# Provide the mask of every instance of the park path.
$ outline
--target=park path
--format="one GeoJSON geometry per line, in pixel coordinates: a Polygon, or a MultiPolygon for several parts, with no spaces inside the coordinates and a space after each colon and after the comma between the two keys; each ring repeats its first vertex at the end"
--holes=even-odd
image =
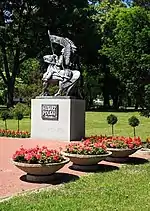
{"type": "MultiPolygon", "coordinates": [[[[46,146],[52,149],[55,149],[64,148],[65,146],[68,142],[53,141],[47,140],[36,140],[28,138],[29,139],[24,139],[0,137],[0,199],[14,195],[14,194],[23,193],[26,191],[33,190],[37,189],[51,186],[54,187],[62,183],[67,182],[71,180],[76,179],[83,175],[87,174],[86,172],[82,172],[73,170],[68,167],[72,164],[70,163],[68,164],[58,171],[57,176],[58,176],[58,180],[52,183],[30,183],[25,181],[24,178],[24,172],[23,172],[14,166],[11,162],[11,158],[15,151],[22,145],[26,148],[34,147],[38,145],[41,146],[46,146]]],[[[121,164],[112,163],[104,161],[103,160],[100,164],[106,168],[107,167],[110,169],[116,168],[120,167],[121,164]]],[[[146,157],[141,154],[135,153],[135,156],[140,157],[146,158],[150,159],[150,155],[146,157]]]]}

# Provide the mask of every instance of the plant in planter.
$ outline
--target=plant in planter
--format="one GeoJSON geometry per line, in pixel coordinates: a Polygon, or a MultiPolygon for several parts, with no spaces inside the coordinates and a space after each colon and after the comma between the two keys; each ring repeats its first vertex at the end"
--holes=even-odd
{"type": "Polygon", "coordinates": [[[138,118],[134,116],[133,116],[129,118],[128,121],[129,124],[132,128],[133,126],[133,132],[134,136],[136,136],[135,132],[135,128],[140,124],[140,122],[138,118]]]}
{"type": "Polygon", "coordinates": [[[104,139],[103,142],[104,143],[105,143],[108,150],[112,152],[112,155],[107,160],[113,161],[117,161],[121,162],[122,161],[126,161],[128,158],[128,156],[134,153],[142,147],[142,143],[140,138],[138,137],[130,138],[132,137],[125,137],[121,136],[119,137],[109,137],[104,139]]]}
{"type": "Polygon", "coordinates": [[[117,122],[118,120],[116,116],[112,114],[108,116],[107,119],[108,125],[109,123],[112,127],[112,137],[114,134],[114,126],[117,122]]]}
{"type": "Polygon", "coordinates": [[[64,156],[70,158],[70,159],[73,163],[73,168],[79,170],[87,170],[85,171],[91,170],[95,170],[99,167],[98,166],[97,164],[102,160],[103,160],[110,155],[111,155],[111,152],[108,152],[105,145],[103,143],[99,142],[94,142],[92,143],[90,139],[87,139],[79,143],[76,143],[68,144],[65,149],[62,153],[64,156]]]}
{"type": "Polygon", "coordinates": [[[40,148],[40,147],[37,146],[36,148],[26,149],[22,147],[18,150],[15,153],[12,158],[14,165],[23,171],[27,173],[26,178],[29,181],[39,182],[43,182],[49,180],[53,174],[61,168],[67,163],[69,162],[69,159],[65,159],[57,150],[51,150],[44,146],[40,148]]]}
{"type": "Polygon", "coordinates": [[[149,150],[150,148],[150,138],[149,136],[146,140],[146,146],[149,150]]]}
{"type": "Polygon", "coordinates": [[[141,148],[140,152],[145,155],[150,155],[150,138],[149,136],[146,140],[146,142],[143,142],[142,145],[142,150],[141,148]]]}

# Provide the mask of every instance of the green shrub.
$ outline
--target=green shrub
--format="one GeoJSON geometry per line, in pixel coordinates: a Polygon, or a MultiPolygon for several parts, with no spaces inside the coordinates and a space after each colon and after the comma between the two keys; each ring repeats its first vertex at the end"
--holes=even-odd
{"type": "Polygon", "coordinates": [[[135,132],[135,128],[140,124],[140,122],[138,118],[134,116],[133,116],[129,118],[128,121],[129,125],[134,128],[133,129],[134,136],[136,136],[135,132]]]}
{"type": "Polygon", "coordinates": [[[10,108],[9,111],[9,115],[8,119],[13,119],[14,115],[13,112],[13,108],[10,108]]]}
{"type": "Polygon", "coordinates": [[[118,120],[116,116],[112,114],[108,116],[107,117],[107,123],[111,125],[112,127],[112,137],[114,134],[114,126],[117,122],[118,120]]]}
{"type": "Polygon", "coordinates": [[[18,111],[24,115],[22,116],[30,116],[31,110],[31,108],[26,104],[21,103],[17,103],[13,109],[13,113],[18,112],[18,111]]]}

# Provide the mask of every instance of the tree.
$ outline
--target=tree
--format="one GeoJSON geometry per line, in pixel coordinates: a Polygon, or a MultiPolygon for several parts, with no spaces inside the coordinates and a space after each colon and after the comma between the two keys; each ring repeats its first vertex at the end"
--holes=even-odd
{"type": "Polygon", "coordinates": [[[146,9],[150,10],[150,4],[149,0],[133,0],[133,5],[136,6],[140,6],[146,9]]]}
{"type": "Polygon", "coordinates": [[[22,121],[23,117],[24,117],[22,112],[21,111],[17,111],[14,113],[16,120],[17,118],[18,124],[17,130],[19,131],[20,127],[20,123],[19,125],[20,121],[21,119],[22,121]]]}
{"type": "Polygon", "coordinates": [[[42,41],[40,39],[43,35],[43,28],[38,26],[38,24],[40,25],[42,21],[39,14],[39,7],[33,2],[31,5],[31,1],[17,1],[2,1],[0,7],[1,7],[0,16],[1,17],[0,22],[0,48],[2,60],[0,71],[0,74],[7,88],[7,103],[10,108],[13,104],[13,99],[14,89],[16,78],[20,72],[20,64],[28,58],[36,55],[39,49],[42,45],[42,41]],[[5,16],[8,13],[10,13],[10,17],[5,16]],[[36,30],[33,29],[36,28],[36,30]]]}
{"type": "Polygon", "coordinates": [[[128,121],[130,126],[134,128],[133,129],[134,136],[136,136],[135,131],[135,129],[140,123],[139,119],[134,116],[133,116],[129,118],[128,121]]]}
{"type": "MultiPolygon", "coordinates": [[[[104,101],[104,107],[108,108],[110,105],[109,101],[111,96],[113,100],[113,106],[116,108],[118,108],[119,104],[119,97],[118,97],[120,90],[120,82],[117,77],[113,74],[111,73],[110,68],[110,61],[106,54],[101,53],[101,49],[103,48],[104,43],[108,36],[108,33],[105,33],[104,30],[104,25],[107,21],[108,15],[110,13],[117,8],[124,8],[127,6],[120,0],[106,0],[102,1],[99,1],[100,3],[95,4],[96,15],[93,15],[93,19],[95,20],[100,41],[99,49],[99,57],[98,55],[99,61],[99,82],[101,85],[101,90],[103,95],[104,101]]],[[[111,31],[109,30],[109,28],[107,32],[111,31]]],[[[111,28],[111,23],[110,26],[111,28]]]]}
{"type": "Polygon", "coordinates": [[[128,96],[132,96],[136,100],[136,104],[140,105],[141,98],[146,81],[149,77],[149,67],[150,61],[149,57],[150,47],[149,49],[150,37],[149,29],[150,21],[150,16],[148,12],[144,9],[140,7],[134,7],[128,8],[118,7],[107,13],[107,17],[100,28],[103,32],[103,43],[101,51],[100,49],[100,54],[105,55],[109,60],[109,64],[110,72],[118,78],[121,84],[125,87],[124,94],[127,93],[128,96]]]}
{"type": "Polygon", "coordinates": [[[1,116],[1,117],[5,124],[5,130],[7,130],[7,120],[9,117],[9,112],[7,111],[2,111],[1,116]]]}
{"type": "MultiPolygon", "coordinates": [[[[47,34],[47,30],[50,29],[51,33],[67,37],[74,41],[79,48],[80,55],[84,56],[84,61],[91,61],[95,58],[94,54],[97,50],[96,48],[96,44],[92,45],[91,38],[95,44],[95,36],[94,25],[92,19],[90,18],[94,11],[89,5],[87,0],[80,1],[76,0],[69,1],[58,1],[60,0],[52,1],[46,0],[44,1],[40,0],[36,1],[24,0],[14,0],[8,1],[2,0],[0,6],[0,54],[2,61],[0,68],[0,75],[2,78],[7,89],[7,104],[10,108],[13,104],[13,99],[15,82],[20,73],[20,65],[25,61],[30,58],[34,58],[36,57],[41,58],[45,53],[49,53],[51,52],[48,38],[47,34]]],[[[57,50],[57,48],[53,47],[57,50]]]]}
{"type": "Polygon", "coordinates": [[[117,122],[118,120],[116,116],[112,114],[108,116],[107,119],[108,125],[109,123],[112,127],[112,137],[114,134],[114,126],[117,122]]]}

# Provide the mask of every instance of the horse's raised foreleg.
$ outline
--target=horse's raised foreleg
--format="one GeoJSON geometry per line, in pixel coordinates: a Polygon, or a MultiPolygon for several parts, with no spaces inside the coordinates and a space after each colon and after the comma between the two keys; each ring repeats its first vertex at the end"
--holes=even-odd
{"type": "Polygon", "coordinates": [[[44,80],[43,83],[43,90],[41,95],[44,96],[49,96],[48,85],[49,87],[49,81],[48,80],[44,80]]]}
{"type": "Polygon", "coordinates": [[[53,96],[61,96],[62,92],[62,81],[59,81],[59,89],[58,92],[53,96]]]}

